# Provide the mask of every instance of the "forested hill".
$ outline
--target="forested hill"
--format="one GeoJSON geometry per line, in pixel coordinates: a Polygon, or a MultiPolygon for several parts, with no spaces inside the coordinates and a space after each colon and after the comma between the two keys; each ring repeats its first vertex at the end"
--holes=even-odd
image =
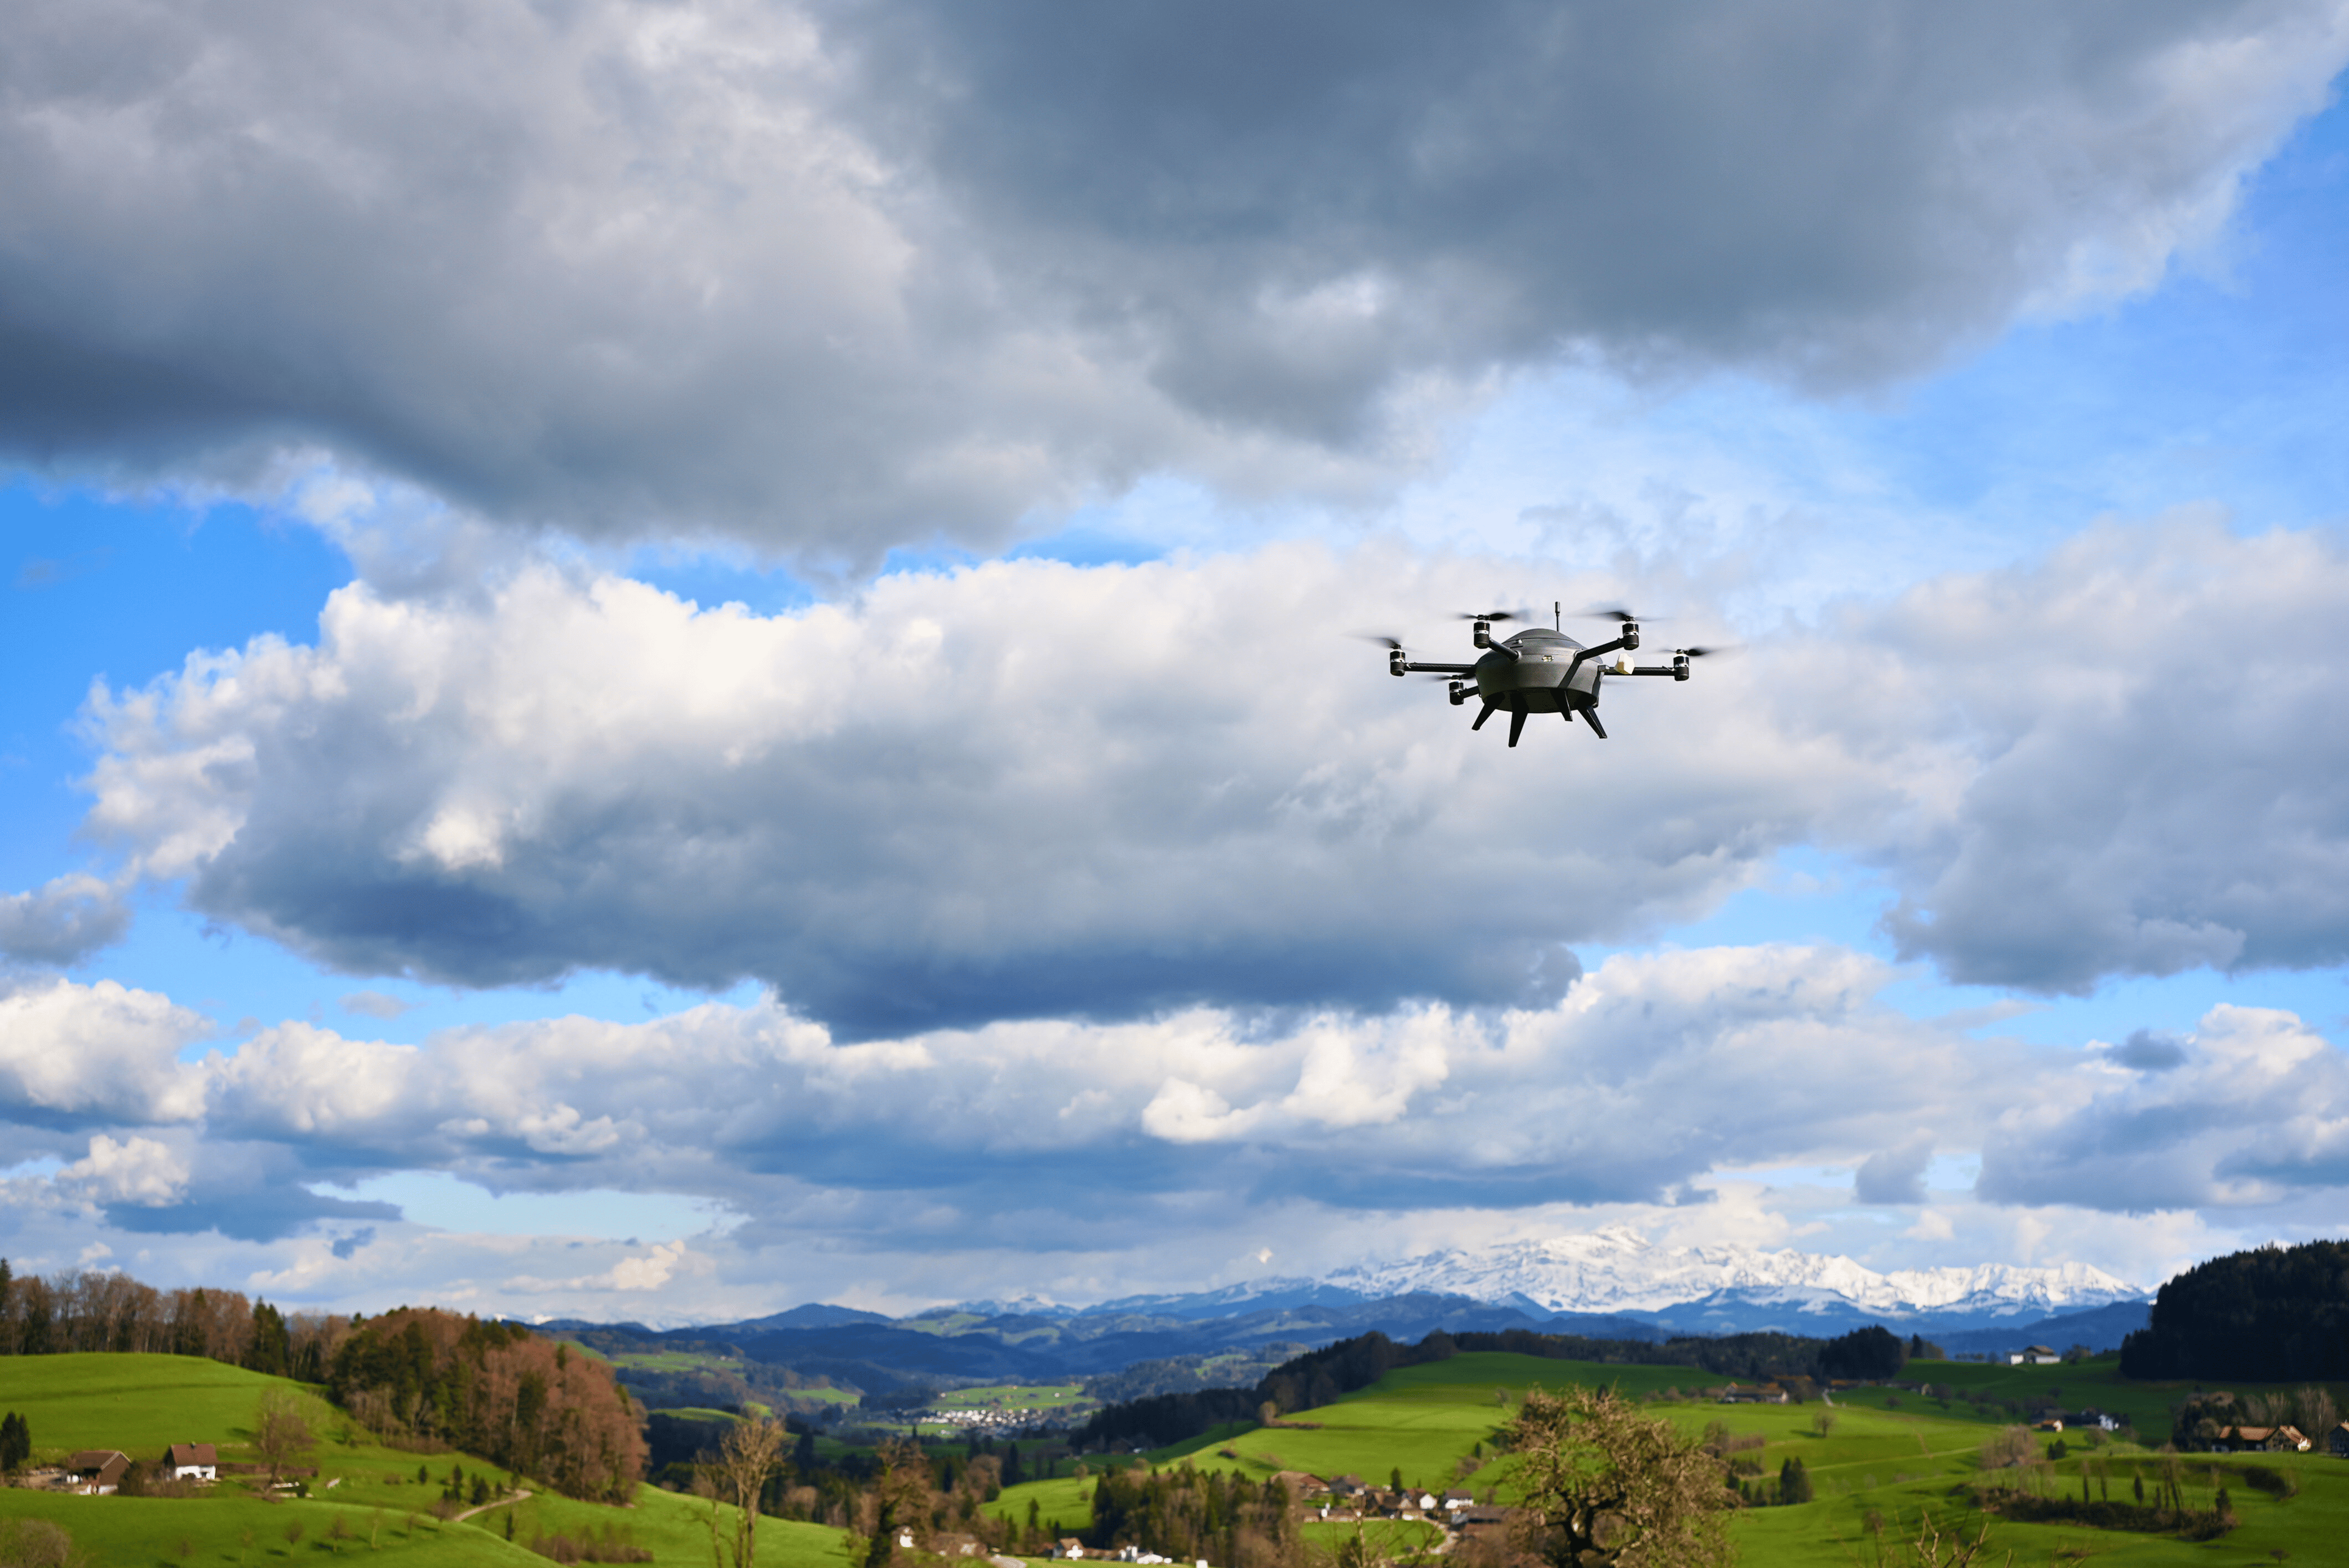
{"type": "Polygon", "coordinates": [[[1871,1326],[1830,1340],[1773,1333],[1677,1338],[1661,1344],[1513,1330],[1496,1333],[1430,1333],[1416,1345],[1402,1345],[1375,1331],[1309,1352],[1278,1367],[1251,1388],[1222,1388],[1157,1396],[1103,1408],[1076,1435],[1077,1447],[1160,1446],[1199,1435],[1224,1422],[1256,1420],[1268,1403],[1279,1414],[1317,1408],[1378,1381],[1391,1371],[1467,1353],[1503,1352],[1552,1359],[1620,1365],[1684,1366],[1721,1379],[1878,1378],[1895,1376],[1911,1354],[1940,1356],[1940,1348],[1871,1326]]]}
{"type": "Polygon", "coordinates": [[[2185,1272],[2160,1286],[2147,1328],[2128,1336],[2122,1346],[2121,1371],[2130,1377],[2280,1381],[2349,1379],[2349,1242],[2326,1240],[2287,1248],[2272,1245],[2214,1259],[2185,1272]]]}

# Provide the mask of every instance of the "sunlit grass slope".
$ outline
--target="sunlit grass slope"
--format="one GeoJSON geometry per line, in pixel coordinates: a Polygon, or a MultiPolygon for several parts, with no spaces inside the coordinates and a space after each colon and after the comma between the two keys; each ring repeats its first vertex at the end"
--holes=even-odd
{"type": "MultiPolygon", "coordinates": [[[[516,1505],[510,1545],[504,1508],[492,1508],[463,1522],[440,1522],[430,1514],[451,1468],[485,1478],[501,1496],[511,1479],[486,1461],[456,1452],[423,1456],[383,1447],[303,1386],[200,1358],[162,1356],[78,1355],[0,1358],[0,1408],[26,1414],[40,1463],[88,1448],[120,1449],[136,1459],[153,1460],[172,1441],[214,1441],[225,1460],[251,1460],[251,1418],[263,1392],[290,1389],[308,1398],[319,1442],[303,1462],[318,1467],[309,1500],[265,1501],[233,1480],[189,1499],[88,1498],[0,1489],[0,1516],[54,1520],[99,1564],[264,1563],[366,1551],[370,1559],[438,1564],[503,1563],[517,1568],[547,1562],[523,1548],[534,1532],[581,1534],[616,1527],[665,1563],[709,1562],[708,1504],[646,1486],[628,1507],[585,1503],[541,1493],[516,1505]]],[[[761,1568],[851,1568],[843,1534],[823,1527],[766,1520],[760,1528],[761,1568]]]]}
{"type": "MultiPolygon", "coordinates": [[[[1763,1443],[1742,1452],[1774,1480],[1786,1458],[1801,1457],[1817,1494],[1810,1504],[1742,1510],[1730,1523],[1742,1562],[1758,1568],[1873,1559],[1867,1537],[1875,1520],[1891,1531],[1926,1510],[1963,1524],[1962,1488],[1980,1478],[1982,1444],[2013,1418],[2001,1408],[1938,1401],[1884,1388],[1838,1394],[1827,1434],[1816,1430],[1823,1406],[1724,1406],[1695,1400],[1654,1402],[1649,1409],[1694,1435],[1714,1420],[1763,1443]]],[[[1332,1405],[1288,1418],[1317,1429],[1253,1427],[1157,1450],[1143,1462],[1238,1470],[1259,1479],[1283,1468],[1329,1476],[1351,1472],[1381,1486],[1397,1468],[1412,1484],[1454,1485],[1466,1458],[1509,1416],[1526,1387],[1583,1381],[1643,1398],[1720,1382],[1685,1367],[1619,1367],[1480,1353],[1402,1370],[1332,1405]]],[[[2213,1462],[2243,1526],[2215,1544],[2073,1527],[1993,1523],[1996,1538],[2023,1563],[2047,1563],[2062,1551],[2085,1548],[2099,1560],[2127,1565],[2268,1561],[2277,1549],[2302,1562],[2349,1561],[2349,1462],[2313,1455],[2186,1460],[2189,1501],[2207,1502],[2213,1462]],[[2300,1493],[2281,1502],[2248,1486],[2241,1472],[2253,1462],[2292,1473],[2300,1493]]],[[[2053,1395],[2070,1408],[2089,1404],[2130,1417],[2154,1445],[2165,1438],[2179,1387],[2124,1383],[2109,1357],[2068,1367],[2013,1367],[1971,1363],[1914,1363],[1906,1378],[1978,1389],[2002,1402],[2053,1395]]],[[[1009,1489],[996,1507],[1006,1518],[1023,1519],[1030,1495],[1071,1529],[1082,1525],[1088,1481],[1062,1480],[1009,1489]]],[[[2126,1499],[2134,1468],[2151,1475],[2162,1460],[2147,1449],[2107,1444],[2093,1455],[2111,1467],[2112,1496],[2126,1499]]],[[[2076,1431],[2048,1473],[2048,1488],[2077,1497],[2089,1451],[2076,1431]]],[[[1506,1461],[1478,1462],[1462,1485],[1507,1495],[1506,1461]]]]}

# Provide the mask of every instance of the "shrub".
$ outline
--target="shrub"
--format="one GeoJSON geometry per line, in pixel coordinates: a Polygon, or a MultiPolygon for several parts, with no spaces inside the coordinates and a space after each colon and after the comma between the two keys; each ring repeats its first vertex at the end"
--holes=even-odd
{"type": "Polygon", "coordinates": [[[600,1533],[589,1528],[576,1537],[562,1533],[534,1536],[529,1546],[533,1553],[560,1563],[631,1563],[653,1561],[653,1552],[636,1545],[633,1535],[607,1523],[600,1533]]]}
{"type": "Polygon", "coordinates": [[[2241,1473],[2245,1483],[2255,1490],[2282,1500],[2297,1494],[2299,1488],[2296,1475],[2262,1465],[2253,1465],[2245,1468],[2241,1473]]]}

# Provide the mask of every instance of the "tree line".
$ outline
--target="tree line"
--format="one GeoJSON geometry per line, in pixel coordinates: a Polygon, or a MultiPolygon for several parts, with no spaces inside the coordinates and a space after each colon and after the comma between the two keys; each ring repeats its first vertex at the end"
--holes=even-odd
{"type": "Polygon", "coordinates": [[[1432,1332],[1415,1345],[1400,1345],[1376,1330],[1297,1356],[1268,1373],[1252,1388],[1217,1388],[1161,1394],[1102,1408],[1078,1430],[1073,1444],[1086,1449],[1162,1445],[1194,1438],[1227,1423],[1254,1422],[1324,1405],[1376,1382],[1399,1368],[1446,1359],[1458,1354],[1495,1352],[1604,1364],[1689,1367],[1725,1379],[1841,1378],[1862,1381],[1894,1377],[1912,1356],[1940,1357],[1940,1349],[1913,1336],[1907,1341],[1878,1326],[1868,1326],[1830,1340],[1764,1331],[1720,1336],[1681,1336],[1661,1343],[1537,1333],[1530,1330],[1432,1332]]]}
{"type": "Polygon", "coordinates": [[[202,1288],[160,1290],[122,1274],[91,1271],[19,1276],[0,1258],[0,1355],[138,1353],[201,1357],[268,1375],[327,1385],[334,1399],[385,1440],[432,1452],[442,1446],[467,1449],[574,1497],[624,1501],[641,1472],[645,1448],[637,1412],[605,1365],[540,1337],[520,1325],[483,1321],[430,1309],[404,1309],[373,1319],[333,1314],[291,1313],[233,1291],[202,1288]]]}
{"type": "Polygon", "coordinates": [[[72,1270],[46,1277],[15,1274],[6,1259],[0,1259],[0,1355],[37,1355],[95,1352],[168,1354],[204,1357],[272,1375],[321,1382],[335,1347],[348,1330],[350,1318],[330,1314],[287,1314],[234,1291],[199,1288],[162,1291],[119,1273],[72,1270]]]}
{"type": "Polygon", "coordinates": [[[2128,1335],[2123,1342],[2120,1369],[2125,1377],[2147,1379],[2218,1378],[2274,1382],[2349,1380],[2349,1241],[2321,1241],[2285,1248],[2273,1244],[2210,1260],[2170,1279],[2159,1288],[2146,1328],[2128,1335]]]}

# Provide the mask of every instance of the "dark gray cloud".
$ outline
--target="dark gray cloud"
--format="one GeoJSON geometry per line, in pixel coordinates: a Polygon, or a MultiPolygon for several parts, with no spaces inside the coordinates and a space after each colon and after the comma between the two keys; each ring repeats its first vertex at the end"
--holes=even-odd
{"type": "Polygon", "coordinates": [[[1893,1149],[1880,1150],[1869,1156],[1855,1171],[1855,1196],[1863,1203],[1889,1205],[1916,1205],[1926,1202],[1923,1176],[1934,1150],[1930,1138],[1920,1138],[1893,1149]]]}
{"type": "Polygon", "coordinates": [[[2132,1033],[2112,1054],[2113,1059],[2124,1066],[2147,1072],[2163,1072],[2180,1067],[2188,1060],[2184,1041],[2168,1031],[2139,1029],[2132,1033]]]}
{"type": "Polygon", "coordinates": [[[1029,513],[1165,468],[1237,488],[1358,492],[1411,469],[1430,449],[1425,426],[1503,368],[1587,351],[1626,364],[1744,366],[1816,385],[1864,384],[1929,363],[2025,309],[2141,284],[2224,214],[2237,176],[2318,101],[2344,51],[2334,13],[2314,3],[2023,5],[1545,5],[1522,3],[1105,6],[990,4],[307,7],[274,0],[38,0],[16,8],[0,92],[0,450],[44,462],[238,473],[289,443],[389,468],[491,513],[608,532],[722,530],[782,548],[867,561],[900,539],[996,539],[1029,513]]]}
{"type": "Polygon", "coordinates": [[[129,929],[132,914],[121,890],[86,873],[57,877],[34,892],[0,895],[0,957],[25,963],[61,965],[73,965],[119,941],[129,929]]]}

